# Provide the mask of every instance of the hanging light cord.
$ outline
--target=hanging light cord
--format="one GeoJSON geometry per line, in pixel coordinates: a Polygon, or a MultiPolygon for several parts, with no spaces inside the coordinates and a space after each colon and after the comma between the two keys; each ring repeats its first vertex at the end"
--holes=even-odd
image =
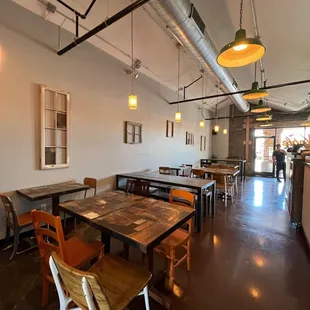
{"type": "Polygon", "coordinates": [[[241,0],[240,5],[240,22],[239,23],[240,29],[242,29],[243,17],[243,0],[241,0]]]}
{"type": "Polygon", "coordinates": [[[180,86],[180,45],[178,45],[178,60],[177,75],[178,75],[177,86],[178,102],[178,108],[177,112],[179,112],[179,106],[180,96],[179,92],[180,86]]]}
{"type": "Polygon", "coordinates": [[[258,81],[257,80],[256,76],[257,78],[257,62],[255,62],[255,66],[254,75],[254,82],[258,81]]]}
{"type": "MultiPolygon", "coordinates": [[[[131,12],[131,57],[132,62],[131,67],[132,65],[131,80],[131,93],[134,94],[133,90],[134,78],[134,44],[133,27],[133,12],[131,12]]],[[[132,1],[131,2],[132,4],[132,1]]]]}

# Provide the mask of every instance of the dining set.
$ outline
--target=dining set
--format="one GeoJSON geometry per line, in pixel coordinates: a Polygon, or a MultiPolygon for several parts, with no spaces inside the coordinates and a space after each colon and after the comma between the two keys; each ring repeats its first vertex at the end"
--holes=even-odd
{"type": "Polygon", "coordinates": [[[216,195],[219,184],[215,176],[214,169],[226,178],[228,169],[230,177],[237,176],[237,166],[232,169],[217,167],[204,167],[194,168],[190,165],[172,167],[161,167],[155,172],[143,171],[116,175],[116,190],[97,193],[97,179],[86,177],[82,183],[71,181],[55,184],[17,190],[18,195],[30,201],[52,198],[52,213],[42,210],[35,210],[22,214],[18,214],[11,199],[5,195],[0,195],[5,210],[7,227],[6,238],[8,242],[12,230],[14,238],[11,260],[18,254],[19,234],[24,230],[32,226],[34,230],[41,261],[42,287],[42,306],[49,304],[49,291],[51,284],[55,284],[59,297],[60,309],[67,309],[68,304],[72,302],[80,309],[123,309],[138,295],[144,295],[145,308],[149,310],[149,295],[169,309],[172,300],[155,289],[158,278],[154,276],[154,253],[161,255],[166,261],[166,269],[163,274],[166,291],[173,291],[175,283],[175,268],[184,263],[189,272],[191,268],[191,237],[193,232],[202,232],[204,217],[215,217],[216,195]],[[100,239],[84,241],[75,234],[67,239],[64,233],[69,217],[73,218],[75,224],[73,229],[78,230],[77,223],[82,222],[100,232],[100,239]],[[124,245],[120,255],[111,253],[111,241],[114,237],[124,245]],[[141,265],[129,261],[131,247],[141,251],[141,265]],[[84,191],[84,198],[60,202],[60,196],[84,191]],[[183,253],[181,257],[179,247],[183,253]]]}

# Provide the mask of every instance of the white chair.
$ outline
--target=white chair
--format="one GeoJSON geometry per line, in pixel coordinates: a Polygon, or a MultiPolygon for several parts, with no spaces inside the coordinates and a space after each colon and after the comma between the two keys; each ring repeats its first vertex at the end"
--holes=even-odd
{"type": "Polygon", "coordinates": [[[100,309],[109,310],[118,310],[125,309],[128,304],[132,301],[140,290],[139,295],[144,295],[145,309],[150,310],[148,292],[148,284],[151,278],[151,274],[141,266],[137,266],[117,256],[110,254],[105,255],[101,258],[86,272],[73,268],[68,265],[54,252],[50,257],[49,262],[52,273],[56,286],[60,302],[60,310],[67,310],[68,306],[71,301],[78,306],[75,310],[85,309],[94,310],[100,309]],[[69,293],[70,297],[66,296],[63,286],[66,288],[66,292],[69,293]]]}

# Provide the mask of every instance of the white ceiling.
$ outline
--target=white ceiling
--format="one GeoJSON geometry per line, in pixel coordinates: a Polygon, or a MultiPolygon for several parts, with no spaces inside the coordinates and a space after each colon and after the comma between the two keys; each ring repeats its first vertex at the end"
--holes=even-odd
{"type": "MultiPolygon", "coordinates": [[[[263,59],[268,85],[276,84],[310,78],[310,42],[309,38],[310,21],[308,17],[310,10],[310,0],[255,0],[260,34],[267,51],[263,59]]],[[[143,66],[140,71],[157,81],[175,90],[177,83],[177,51],[174,40],[170,34],[166,31],[164,26],[146,5],[134,12],[134,31],[135,35],[134,56],[142,61],[143,66]]],[[[193,0],[206,25],[206,28],[218,49],[233,40],[235,33],[239,26],[239,8],[240,2],[236,0],[193,0]]],[[[88,40],[93,44],[127,64],[130,64],[130,18],[127,16],[98,34],[102,38],[94,37],[88,40]]],[[[270,90],[270,97],[273,99],[298,105],[306,98],[310,89],[310,84],[274,90],[270,90]]],[[[90,29],[103,21],[107,16],[107,0],[97,0],[87,19],[80,22],[82,25],[90,29]]],[[[181,86],[188,84],[200,76],[199,68],[195,64],[185,53],[181,53],[181,86]]],[[[231,69],[231,73],[237,81],[240,89],[249,89],[254,77],[254,65],[246,67],[231,69]]],[[[248,36],[254,36],[254,31],[250,0],[244,0],[244,27],[247,31],[248,36]]],[[[45,7],[37,0],[12,0],[39,15],[44,15],[45,7]]],[[[47,19],[74,33],[75,29],[74,23],[56,12],[47,19]]],[[[108,0],[108,17],[114,14],[126,6],[130,4],[131,0],[108,0]]],[[[85,12],[91,0],[64,0],[81,12],[85,12]]],[[[201,96],[201,81],[188,90],[188,97],[201,96]]],[[[57,6],[57,10],[70,18],[74,18],[74,14],[54,0],[49,0],[57,6]]],[[[214,86],[209,81],[207,93],[216,93],[214,86]]],[[[208,101],[208,105],[214,106],[218,101],[213,99],[208,101]]],[[[71,42],[62,42],[63,46],[71,42]]],[[[77,48],[84,48],[82,44],[77,48]]],[[[80,34],[86,31],[81,29],[80,34]]],[[[60,57],[68,57],[64,55],[60,57]]]]}

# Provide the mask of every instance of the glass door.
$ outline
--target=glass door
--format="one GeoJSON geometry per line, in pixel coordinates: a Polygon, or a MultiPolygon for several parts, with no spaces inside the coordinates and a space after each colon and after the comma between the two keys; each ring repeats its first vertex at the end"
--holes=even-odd
{"type": "Polygon", "coordinates": [[[275,169],[272,158],[273,151],[275,150],[276,139],[275,135],[271,137],[255,137],[254,141],[255,145],[255,149],[254,151],[255,155],[254,162],[254,170],[255,174],[263,175],[268,176],[274,177],[275,169]]]}

